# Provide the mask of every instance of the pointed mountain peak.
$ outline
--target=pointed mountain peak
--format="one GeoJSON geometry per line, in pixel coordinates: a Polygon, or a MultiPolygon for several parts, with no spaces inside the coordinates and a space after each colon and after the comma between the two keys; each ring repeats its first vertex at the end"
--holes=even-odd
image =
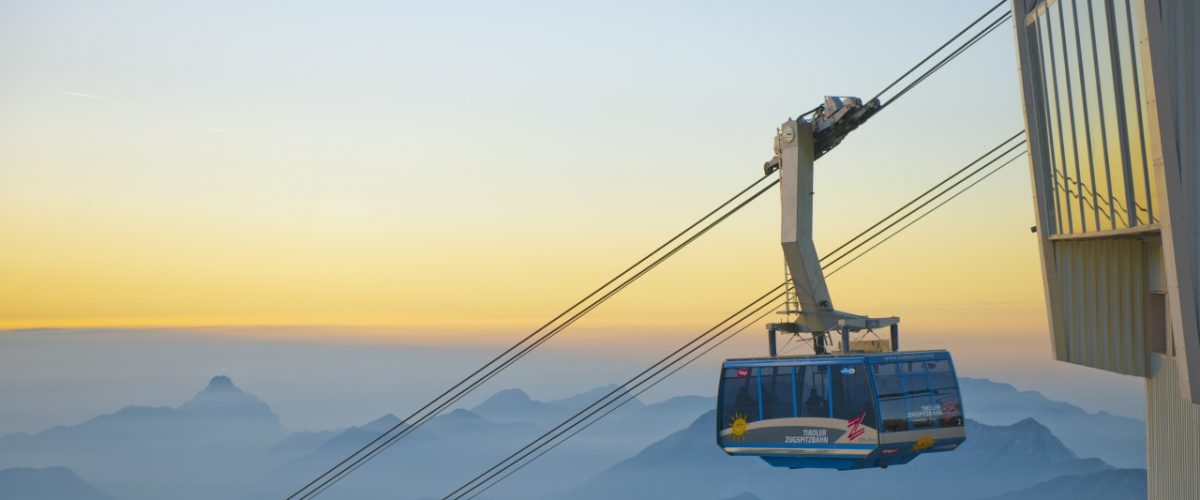
{"type": "Polygon", "coordinates": [[[200,391],[191,399],[183,403],[178,409],[186,413],[197,415],[232,417],[249,417],[264,418],[273,422],[278,423],[278,417],[271,410],[268,405],[254,395],[247,393],[236,387],[228,376],[219,375],[212,378],[204,390],[200,391]]]}
{"type": "Polygon", "coordinates": [[[451,421],[479,421],[483,420],[482,417],[477,414],[465,409],[455,409],[441,416],[446,420],[451,421]]]}
{"type": "Polygon", "coordinates": [[[389,429],[399,423],[401,421],[394,414],[388,413],[359,427],[366,430],[381,431],[389,429]]]}
{"type": "Polygon", "coordinates": [[[208,391],[223,391],[238,390],[234,385],[232,381],[228,376],[223,375],[213,376],[205,390],[208,391]]]}
{"type": "Polygon", "coordinates": [[[500,401],[531,401],[531,399],[527,393],[520,389],[516,388],[502,390],[496,393],[491,397],[489,399],[500,401]]]}
{"type": "Polygon", "coordinates": [[[1051,431],[1038,421],[1031,417],[1027,417],[1014,423],[1010,427],[1016,429],[1020,429],[1042,433],[1051,433],[1051,431]]]}

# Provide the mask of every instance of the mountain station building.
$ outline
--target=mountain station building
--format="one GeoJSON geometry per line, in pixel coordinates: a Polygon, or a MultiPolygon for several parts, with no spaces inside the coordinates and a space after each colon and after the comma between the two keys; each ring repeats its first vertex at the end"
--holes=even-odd
{"type": "Polygon", "coordinates": [[[1053,353],[1057,360],[1146,379],[1148,489],[1150,499],[1200,499],[1200,198],[1200,2],[1189,0],[1012,0],[1036,221],[1053,353]]]}

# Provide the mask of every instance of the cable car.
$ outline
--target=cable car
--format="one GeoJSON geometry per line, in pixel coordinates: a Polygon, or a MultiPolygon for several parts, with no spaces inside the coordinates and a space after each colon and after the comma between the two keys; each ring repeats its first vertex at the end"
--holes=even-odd
{"type": "MultiPolygon", "coordinates": [[[[769,358],[726,359],[722,367],[718,391],[717,444],[729,455],[756,456],[777,467],[850,470],[904,464],[921,454],[954,450],[965,441],[964,418],[957,379],[949,352],[942,350],[900,352],[899,347],[899,317],[873,317],[836,310],[813,239],[814,163],[820,152],[826,151],[878,109],[878,102],[848,97],[827,97],[823,105],[778,127],[774,143],[776,155],[763,166],[766,173],[778,172],[781,195],[781,240],[786,265],[785,308],[786,321],[768,324],[769,358]],[[778,356],[775,335],[782,330],[796,337],[809,336],[815,354],[802,356],[778,356]],[[870,335],[882,328],[890,329],[890,340],[852,340],[852,333],[870,335]],[[840,334],[840,353],[829,354],[832,337],[840,334]]],[[[868,241],[870,237],[830,261],[831,265],[868,241]]]]}
{"type": "Polygon", "coordinates": [[[964,417],[957,379],[950,354],[945,350],[929,351],[896,352],[731,359],[723,363],[718,396],[717,442],[728,455],[758,456],[773,466],[795,468],[824,468],[847,470],[905,464],[920,454],[955,450],[965,440],[964,417]]]}

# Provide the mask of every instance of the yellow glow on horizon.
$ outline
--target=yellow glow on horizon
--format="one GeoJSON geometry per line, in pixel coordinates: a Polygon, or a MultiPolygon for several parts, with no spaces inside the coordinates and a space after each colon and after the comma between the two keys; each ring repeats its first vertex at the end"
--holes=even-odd
{"type": "MultiPolygon", "coordinates": [[[[199,207],[179,200],[133,201],[107,198],[82,204],[12,189],[0,202],[0,225],[9,243],[0,248],[0,329],[50,327],[166,327],[224,325],[325,325],[531,329],[560,311],[651,248],[707,204],[698,199],[660,213],[645,213],[646,205],[612,213],[590,225],[571,225],[572,212],[542,220],[481,214],[450,223],[419,213],[403,213],[384,207],[382,216],[360,217],[358,213],[316,212],[300,217],[285,208],[305,201],[293,200],[238,213],[219,207],[199,207]]],[[[994,195],[977,206],[959,200],[829,279],[836,306],[843,310],[874,315],[901,315],[907,325],[946,330],[994,327],[1039,331],[1045,327],[1035,240],[1019,226],[1023,211],[1000,211],[1012,201],[994,195]]],[[[705,327],[782,281],[775,197],[768,194],[581,321],[581,325],[620,328],[705,327]]],[[[818,248],[829,249],[896,203],[882,200],[857,207],[817,208],[835,216],[818,220],[818,248]]]]}

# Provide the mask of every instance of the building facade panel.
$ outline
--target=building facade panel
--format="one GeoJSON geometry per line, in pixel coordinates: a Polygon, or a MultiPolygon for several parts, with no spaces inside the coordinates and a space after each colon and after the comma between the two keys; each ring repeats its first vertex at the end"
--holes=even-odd
{"type": "Polygon", "coordinates": [[[1131,375],[1147,375],[1146,303],[1151,289],[1148,279],[1158,276],[1160,232],[1156,179],[1146,157],[1148,135],[1143,57],[1138,56],[1145,31],[1139,0],[1017,0],[1013,5],[1024,9],[1016,29],[1029,144],[1048,308],[1055,359],[1131,375]],[[1150,245],[1155,258],[1146,257],[1145,245],[1150,245]]]}
{"type": "Polygon", "coordinates": [[[1048,314],[1055,359],[1146,378],[1148,479],[1150,499],[1200,498],[1200,336],[1200,148],[1200,2],[1189,0],[1010,0],[1017,21],[1016,37],[1048,314]]]}
{"type": "Polygon", "coordinates": [[[1120,238],[1098,238],[1053,240],[1055,278],[1062,286],[1063,315],[1054,326],[1055,334],[1067,348],[1057,356],[1059,360],[1129,375],[1147,376],[1146,356],[1148,341],[1145,331],[1145,299],[1148,295],[1147,260],[1142,239],[1132,237],[1120,238]]]}
{"type": "Polygon", "coordinates": [[[1148,499],[1155,500],[1200,499],[1200,447],[1195,445],[1200,442],[1200,406],[1192,404],[1179,397],[1178,372],[1176,358],[1154,353],[1151,357],[1151,375],[1146,382],[1147,406],[1147,433],[1148,499]]]}
{"type": "Polygon", "coordinates": [[[1184,397],[1195,403],[1200,403],[1200,295],[1196,292],[1200,279],[1200,236],[1197,232],[1197,222],[1200,218],[1200,174],[1200,157],[1197,153],[1197,142],[1200,138],[1200,45],[1196,32],[1200,22],[1200,7],[1195,2],[1175,0],[1145,0],[1140,5],[1147,35],[1140,50],[1149,56],[1144,70],[1151,85],[1147,86],[1147,133],[1153,140],[1148,143],[1149,160],[1157,178],[1157,189],[1163,193],[1166,201],[1159,206],[1162,210],[1163,255],[1167,288],[1167,305],[1178,364],[1179,384],[1184,397]]]}

